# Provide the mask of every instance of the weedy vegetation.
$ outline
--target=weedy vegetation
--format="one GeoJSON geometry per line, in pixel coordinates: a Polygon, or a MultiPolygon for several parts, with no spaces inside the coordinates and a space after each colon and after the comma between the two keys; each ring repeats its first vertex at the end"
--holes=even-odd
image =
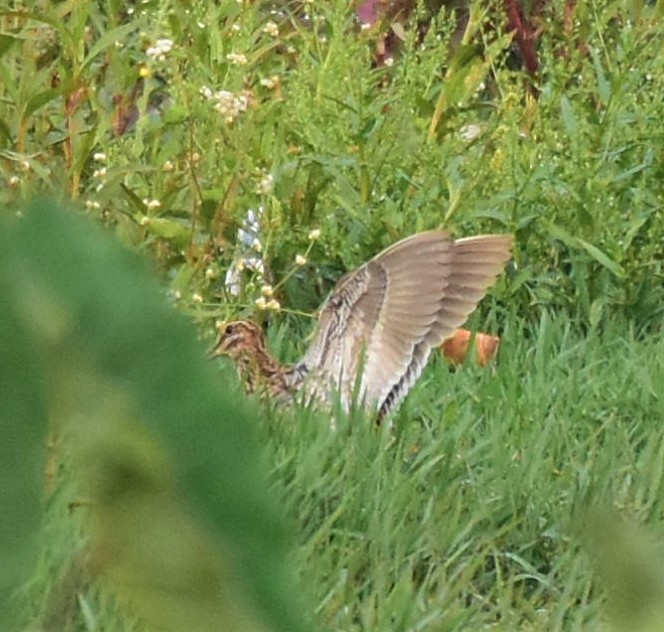
{"type": "Polygon", "coordinates": [[[68,2],[7,3],[0,11],[0,288],[1,376],[3,516],[0,526],[0,613],[8,629],[33,630],[552,630],[661,630],[664,626],[663,520],[664,516],[664,186],[664,64],[662,3],[631,0],[552,3],[474,2],[435,12],[409,2],[409,18],[388,14],[361,29],[355,9],[342,2],[68,2]],[[453,371],[437,356],[391,422],[378,430],[357,410],[330,429],[329,411],[273,410],[242,396],[230,367],[203,365],[204,345],[211,342],[217,320],[250,316],[266,323],[272,347],[286,360],[304,349],[316,309],[339,276],[406,234],[441,226],[457,236],[502,231],[515,236],[514,260],[471,319],[470,328],[501,335],[500,357],[489,369],[468,363],[453,371]],[[522,22],[516,26],[510,11],[520,6],[522,22]]]}

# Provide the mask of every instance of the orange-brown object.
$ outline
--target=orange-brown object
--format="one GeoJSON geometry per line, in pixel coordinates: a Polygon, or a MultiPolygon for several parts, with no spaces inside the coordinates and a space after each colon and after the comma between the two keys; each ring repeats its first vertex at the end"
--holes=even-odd
{"type": "MultiPolygon", "coordinates": [[[[471,337],[471,331],[464,329],[457,329],[454,333],[443,342],[441,346],[445,359],[452,364],[457,365],[461,364],[466,358],[471,337]]],[[[475,334],[475,345],[477,362],[480,366],[484,366],[497,354],[500,342],[499,337],[481,333],[475,334]]]]}

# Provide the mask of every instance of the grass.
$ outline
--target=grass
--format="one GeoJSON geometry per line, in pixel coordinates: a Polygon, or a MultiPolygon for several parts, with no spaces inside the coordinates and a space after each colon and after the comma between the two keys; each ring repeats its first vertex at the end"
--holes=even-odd
{"type": "Polygon", "coordinates": [[[276,489],[282,489],[300,541],[297,564],[313,595],[318,614],[331,630],[467,630],[495,626],[501,629],[597,629],[605,618],[601,582],[593,575],[597,567],[624,545],[617,536],[621,521],[657,526],[664,510],[662,483],[664,444],[661,437],[662,401],[656,390],[663,371],[661,337],[641,343],[621,328],[579,336],[564,318],[544,321],[526,337],[506,334],[498,367],[489,371],[469,366],[452,374],[441,361],[434,363],[395,420],[395,435],[352,423],[331,434],[323,424],[293,427],[283,421],[270,428],[276,489]],[[605,528],[611,535],[610,543],[590,549],[585,539],[598,540],[605,528]],[[611,523],[593,524],[593,511],[607,516],[611,523]]]}
{"type": "MultiPolygon", "coordinates": [[[[664,412],[658,386],[664,377],[664,337],[639,340],[621,324],[602,332],[575,333],[566,317],[546,318],[524,336],[521,320],[508,323],[498,364],[486,370],[470,364],[452,372],[443,361],[435,360],[394,419],[393,431],[375,428],[358,414],[330,432],[328,415],[311,411],[275,412],[259,427],[273,495],[279,498],[296,544],[288,560],[297,571],[316,629],[347,630],[572,630],[605,629],[655,630],[662,620],[661,545],[662,540],[664,444],[660,427],[664,412]]],[[[62,512],[74,493],[66,487],[49,511],[49,556],[56,556],[47,581],[55,581],[55,595],[63,588],[57,579],[80,544],[72,529],[86,509],[62,512]]],[[[92,611],[91,620],[112,630],[134,629],[116,610],[95,581],[91,589],[80,589],[79,601],[92,611]]],[[[81,611],[75,608],[63,630],[86,629],[81,611]]]]}
{"type": "MultiPolygon", "coordinates": [[[[37,193],[74,201],[82,213],[150,262],[170,303],[189,318],[189,330],[209,338],[215,319],[242,316],[263,319],[282,358],[293,359],[304,349],[313,312],[339,276],[407,233],[444,226],[455,235],[507,231],[515,236],[514,261],[471,321],[472,329],[501,333],[501,354],[495,367],[450,369],[435,359],[395,417],[392,428],[376,429],[357,411],[333,433],[324,412],[254,412],[271,494],[279,499],[293,538],[288,567],[296,569],[304,596],[295,608],[314,630],[587,630],[657,630],[662,628],[661,522],[664,515],[663,368],[664,262],[664,200],[662,3],[596,0],[578,4],[567,27],[562,2],[535,17],[540,74],[533,78],[513,68],[502,3],[474,3],[462,46],[452,44],[456,21],[443,11],[420,40],[408,24],[393,65],[375,65],[375,49],[383,31],[357,29],[346,3],[120,2],[44,2],[28,11],[16,1],[0,12],[0,193],[3,221],[37,193]],[[262,286],[271,285],[281,309],[261,309],[262,286]],[[228,270],[237,270],[237,295],[225,283],[228,270]],[[162,57],[154,49],[161,38],[171,40],[162,57]],[[260,225],[250,227],[250,208],[260,225]]],[[[87,547],[86,505],[70,513],[67,505],[80,494],[81,479],[66,468],[48,507],[40,543],[41,561],[19,599],[29,630],[139,630],[142,626],[117,606],[111,590],[93,577],[77,577],[72,561],[87,547]]],[[[209,476],[185,487],[203,514],[222,522],[209,476]]],[[[154,328],[137,317],[113,331],[136,345],[154,328]]],[[[190,434],[171,420],[150,430],[184,446],[190,434]]],[[[124,294],[118,269],[100,267],[93,277],[124,294]]],[[[136,397],[153,387],[149,372],[134,369],[136,397]]],[[[200,372],[181,361],[174,393],[200,372]]],[[[8,262],[0,279],[10,289],[25,283],[8,262]]],[[[195,453],[171,455],[173,467],[196,468],[195,453]]],[[[201,446],[215,445],[214,431],[194,433],[201,446]]],[[[86,327],[102,340],[108,323],[86,327]]],[[[92,229],[88,249],[98,252],[92,229]]],[[[216,384],[229,383],[222,371],[216,384]]]]}

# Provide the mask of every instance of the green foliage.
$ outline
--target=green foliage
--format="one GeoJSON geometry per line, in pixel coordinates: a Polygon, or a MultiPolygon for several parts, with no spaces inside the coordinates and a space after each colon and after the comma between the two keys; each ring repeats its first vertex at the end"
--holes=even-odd
{"type": "MultiPolygon", "coordinates": [[[[27,334],[6,299],[12,288],[6,273],[0,277],[0,290],[5,298],[0,304],[0,338],[3,350],[3,360],[0,364],[0,382],[4,385],[0,392],[0,431],[2,438],[0,445],[0,475],[2,482],[0,489],[0,506],[3,516],[0,526],[0,619],[10,625],[16,621],[11,608],[12,590],[27,579],[36,560],[36,536],[39,524],[40,510],[41,473],[43,469],[42,442],[46,434],[44,409],[39,387],[35,379],[35,354],[27,334]]],[[[0,242],[0,248],[4,250],[8,245],[3,238],[0,242]]]]}
{"type": "Polygon", "coordinates": [[[275,477],[285,485],[289,512],[297,517],[300,531],[299,567],[313,585],[321,620],[340,630],[472,630],[492,626],[507,630],[583,630],[600,628],[611,613],[618,613],[618,629],[657,630],[643,625],[644,604],[662,618],[661,547],[662,540],[664,443],[661,431],[664,409],[658,386],[664,376],[663,337],[637,342],[633,332],[619,325],[585,335],[577,334],[566,317],[544,318],[524,338],[521,320],[509,318],[496,371],[467,366],[451,373],[441,361],[432,363],[397,415],[394,434],[352,421],[334,433],[304,414],[296,428],[280,419],[265,429],[275,452],[275,477]],[[651,525],[653,543],[642,545],[646,537],[625,523],[651,525]],[[601,514],[601,528],[588,517],[601,514]],[[640,550],[639,557],[629,558],[630,550],[640,550]],[[609,588],[604,609],[604,585],[609,588]],[[648,591],[635,598],[645,585],[648,591]],[[597,580],[595,567],[603,572],[597,580]]]}
{"type": "Polygon", "coordinates": [[[166,306],[149,279],[142,261],[84,223],[43,202],[27,210],[27,218],[2,235],[2,280],[5,298],[2,327],[9,359],[27,358],[22,366],[8,361],[3,391],[7,444],[3,466],[17,468],[7,479],[9,495],[3,511],[11,512],[12,520],[3,522],[6,546],[12,546],[2,584],[16,583],[19,570],[30,568],[26,543],[34,552],[35,505],[40,489],[39,455],[46,440],[46,410],[51,433],[62,440],[61,459],[71,454],[76,479],[89,515],[90,557],[88,575],[102,574],[127,608],[158,629],[212,630],[228,625],[236,630],[298,629],[299,623],[284,562],[286,532],[267,493],[249,410],[238,401],[235,388],[221,388],[219,379],[202,360],[202,350],[194,343],[190,325],[166,306]]]}
{"type": "Polygon", "coordinates": [[[546,306],[564,311],[580,323],[593,326],[618,313],[645,328],[655,327],[662,317],[662,191],[664,140],[659,122],[664,114],[660,7],[599,0],[577,7],[568,27],[561,6],[551,6],[541,18],[539,98],[529,97],[531,79],[511,70],[505,60],[511,36],[500,31],[503,4],[474,3],[460,46],[452,35],[457,24],[449,11],[435,17],[422,41],[408,28],[393,66],[372,66],[376,32],[355,30],[347,3],[278,6],[275,14],[259,3],[162,2],[127,8],[114,2],[68,4],[44,2],[39,12],[6,12],[0,114],[3,132],[1,169],[10,186],[1,195],[7,203],[40,188],[70,192],[127,241],[153,251],[182,303],[202,318],[252,311],[262,282],[278,283],[305,249],[309,230],[321,227],[323,237],[311,255],[321,268],[302,270],[280,288],[279,301],[295,310],[316,307],[338,275],[405,234],[443,225],[460,235],[486,230],[514,232],[518,241],[512,283],[497,294],[535,322],[546,306]],[[224,294],[222,273],[236,258],[237,227],[249,209],[266,208],[260,237],[267,278],[249,283],[234,304],[219,308],[217,299],[224,294]],[[165,53],[159,49],[160,38],[173,43],[165,53]]]}

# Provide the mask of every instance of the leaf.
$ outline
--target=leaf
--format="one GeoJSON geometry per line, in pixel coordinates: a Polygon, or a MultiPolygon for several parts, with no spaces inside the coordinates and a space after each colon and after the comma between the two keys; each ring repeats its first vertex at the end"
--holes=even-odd
{"type": "Polygon", "coordinates": [[[14,44],[19,39],[10,35],[0,34],[0,59],[7,52],[9,51],[14,44]]]}
{"type": "Polygon", "coordinates": [[[592,244],[581,239],[578,239],[579,245],[594,259],[606,268],[616,276],[624,279],[625,274],[622,267],[601,250],[592,244]]]}
{"type": "Polygon", "coordinates": [[[625,235],[623,246],[623,250],[625,251],[629,249],[634,239],[644,225],[645,225],[649,218],[644,216],[640,217],[633,218],[629,224],[629,227],[625,235]]]}
{"type": "Polygon", "coordinates": [[[4,299],[0,302],[0,339],[4,355],[0,364],[0,433],[2,437],[0,444],[0,511],[2,515],[0,526],[0,617],[4,629],[12,629],[12,623],[17,623],[17,617],[12,606],[11,599],[16,588],[26,580],[36,561],[36,538],[40,522],[42,485],[41,474],[44,470],[44,453],[46,437],[46,415],[36,375],[36,351],[11,301],[11,295],[17,291],[16,275],[9,264],[10,240],[0,239],[0,290],[4,299]]]}
{"type": "Polygon", "coordinates": [[[594,47],[590,47],[590,52],[592,59],[597,82],[597,91],[600,98],[605,106],[609,103],[612,95],[611,86],[606,78],[598,52],[594,47]]]}
{"type": "Polygon", "coordinates": [[[138,222],[147,232],[151,234],[171,242],[179,248],[185,248],[191,240],[191,230],[188,226],[184,226],[182,223],[164,218],[143,216],[138,222]]]}
{"type": "Polygon", "coordinates": [[[33,114],[42,107],[60,96],[62,92],[58,89],[46,89],[32,95],[27,101],[25,108],[25,117],[31,116],[33,114]]]}
{"type": "Polygon", "coordinates": [[[592,327],[596,327],[600,322],[604,313],[604,309],[606,305],[606,299],[602,297],[596,299],[592,302],[590,306],[589,317],[589,321],[592,327]]]}
{"type": "Polygon", "coordinates": [[[131,33],[137,30],[138,26],[138,22],[129,22],[104,33],[91,47],[81,65],[80,69],[81,71],[87,66],[101,53],[107,48],[115,45],[115,42],[122,41],[131,33]]]}
{"type": "MultiPolygon", "coordinates": [[[[8,287],[0,311],[4,317],[8,306],[21,317],[14,328],[2,327],[3,336],[10,336],[3,350],[2,376],[20,388],[2,389],[4,436],[0,468],[14,467],[23,480],[21,503],[8,503],[1,528],[12,532],[0,544],[15,545],[17,558],[23,563],[35,520],[29,519],[39,470],[32,456],[41,452],[45,414],[39,403],[46,400],[50,418],[59,426],[76,457],[77,476],[91,497],[91,546],[98,552],[112,552],[100,558],[102,572],[122,602],[154,628],[166,630],[208,630],[212,629],[265,630],[304,630],[292,590],[294,581],[286,567],[287,535],[260,464],[259,450],[251,430],[255,417],[237,397],[231,378],[222,379],[203,359],[203,350],[196,344],[190,323],[168,307],[141,259],[123,249],[93,225],[62,211],[51,200],[33,204],[0,249],[5,273],[0,279],[8,287]],[[34,437],[35,423],[41,423],[41,432],[34,437]],[[40,365],[32,360],[39,353],[40,365]]],[[[5,585],[18,581],[17,566],[3,566],[5,585]]]]}
{"type": "Polygon", "coordinates": [[[548,222],[543,222],[552,237],[560,240],[572,249],[578,250],[580,249],[584,250],[596,261],[616,276],[620,278],[624,278],[624,272],[621,266],[600,249],[592,244],[586,241],[571,235],[563,228],[548,222]]]}
{"type": "Polygon", "coordinates": [[[576,139],[578,134],[578,126],[575,115],[570,102],[567,97],[563,95],[561,98],[561,114],[565,130],[572,139],[576,139]]]}

